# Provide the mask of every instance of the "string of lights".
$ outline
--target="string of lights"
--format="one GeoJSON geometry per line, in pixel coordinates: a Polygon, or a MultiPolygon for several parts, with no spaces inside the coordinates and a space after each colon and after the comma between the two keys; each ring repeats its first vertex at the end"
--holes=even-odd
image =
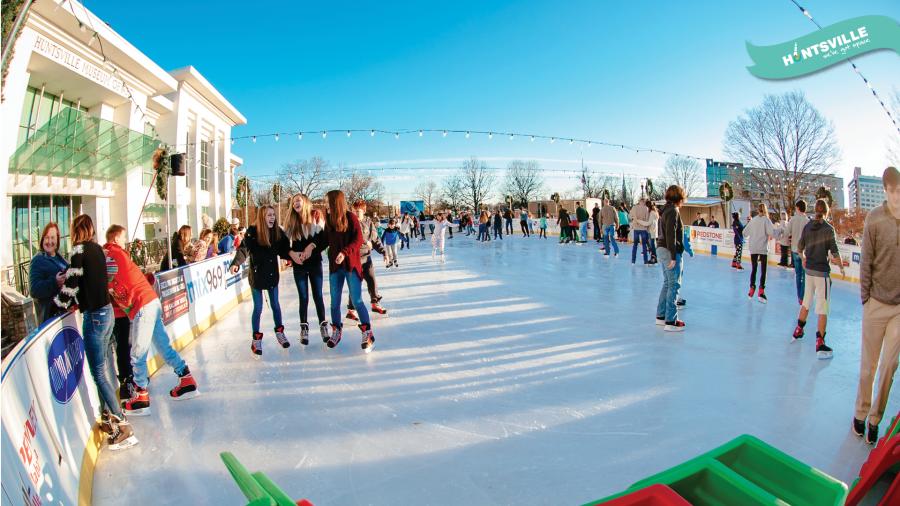
{"type": "MultiPolygon", "coordinates": [[[[848,61],[853,71],[859,76],[870,91],[875,99],[880,105],[892,123],[899,134],[900,134],[900,124],[891,112],[889,108],[878,94],[876,90],[868,78],[867,79],[856,64],[852,59],[848,58],[848,61]]],[[[809,11],[798,3],[797,0],[790,0],[802,13],[806,17],[818,28],[822,30],[822,27],[813,17],[809,11]]]]}

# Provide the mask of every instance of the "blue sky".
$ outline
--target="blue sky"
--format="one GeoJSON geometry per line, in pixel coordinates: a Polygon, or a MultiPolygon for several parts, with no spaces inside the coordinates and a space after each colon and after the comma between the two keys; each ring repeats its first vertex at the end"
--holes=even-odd
{"type": "MultiPolygon", "coordinates": [[[[835,125],[844,160],[834,170],[847,180],[856,164],[872,175],[886,167],[886,146],[895,129],[857,76],[843,64],[798,80],[764,81],[749,75],[745,42],[774,45],[815,29],[789,0],[766,0],[754,2],[570,1],[474,2],[201,2],[155,1],[144,9],[122,8],[120,2],[87,0],[87,6],[166,70],[193,64],[248,118],[248,125],[235,130],[234,136],[326,128],[397,129],[435,128],[510,131],[605,140],[721,159],[722,141],[728,122],[762,101],[764,95],[799,89],[835,125]]],[[[422,137],[312,136],[238,142],[233,147],[250,174],[274,174],[282,163],[316,155],[351,166],[376,167],[379,163],[452,166],[473,154],[501,167],[510,159],[541,159],[547,169],[576,168],[582,156],[593,170],[653,176],[660,173],[665,157],[593,146],[589,148],[523,139],[432,135],[422,137]]],[[[822,2],[802,2],[823,26],[858,15],[879,14],[900,18],[900,1],[822,2]]],[[[858,58],[857,63],[885,98],[900,85],[900,59],[895,52],[881,51],[858,58]]],[[[404,198],[423,174],[384,181],[394,199],[404,198]]],[[[573,176],[552,177],[553,190],[564,190],[578,185],[573,176]]]]}

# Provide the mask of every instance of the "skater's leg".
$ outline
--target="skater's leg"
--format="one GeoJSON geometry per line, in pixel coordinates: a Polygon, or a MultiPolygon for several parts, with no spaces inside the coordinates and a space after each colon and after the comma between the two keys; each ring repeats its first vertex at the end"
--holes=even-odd
{"type": "Polygon", "coordinates": [[[885,331],[883,348],[881,352],[880,362],[878,367],[877,394],[868,415],[869,424],[878,425],[882,419],[885,411],[891,389],[893,378],[898,367],[898,358],[900,358],[900,305],[889,306],[882,304],[882,306],[887,306],[894,315],[887,324],[885,331]]]}
{"type": "Polygon", "coordinates": [[[756,287],[757,266],[759,258],[759,254],[751,254],[751,272],[750,287],[756,287]]]}
{"type": "Polygon", "coordinates": [[[253,334],[259,333],[261,315],[263,306],[262,291],[251,287],[251,293],[253,305],[253,308],[251,316],[251,325],[253,334]]]}
{"type": "Polygon", "coordinates": [[[631,263],[634,264],[636,263],[636,256],[640,240],[640,232],[636,230],[633,233],[633,239],[632,254],[631,263]]]}
{"type": "Polygon", "coordinates": [[[761,264],[760,281],[760,289],[763,290],[765,289],[766,278],[767,272],[767,254],[760,254],[759,259],[761,264]]]}
{"type": "Polygon", "coordinates": [[[798,299],[802,299],[805,292],[805,269],[803,268],[802,261],[799,254],[795,253],[792,253],[792,257],[795,274],[795,281],[798,299]]]}
{"type": "Polygon", "coordinates": [[[269,304],[273,314],[273,319],[276,327],[282,327],[283,325],[282,315],[280,306],[279,297],[278,285],[277,285],[267,290],[267,294],[269,299],[269,304]]]}
{"type": "Polygon", "coordinates": [[[100,309],[83,313],[82,330],[86,358],[99,395],[101,412],[106,407],[112,413],[121,417],[122,411],[117,400],[116,393],[110,382],[114,374],[109,348],[113,329],[114,317],[112,305],[108,305],[100,309]]]}
{"type": "Polygon", "coordinates": [[[306,267],[296,268],[293,269],[293,275],[299,298],[299,314],[301,323],[308,323],[309,284],[310,279],[310,275],[306,267]]]}
{"type": "Polygon", "coordinates": [[[331,317],[333,325],[340,327],[342,322],[342,315],[340,306],[342,298],[342,293],[344,282],[347,272],[344,268],[339,268],[335,271],[330,273],[329,276],[331,308],[331,317]]]}
{"type": "Polygon", "coordinates": [[[120,383],[127,381],[133,374],[131,364],[130,325],[130,321],[128,317],[115,318],[113,330],[113,338],[115,342],[117,372],[117,376],[120,383]]]}
{"type": "MultiPolygon", "coordinates": [[[[165,328],[162,318],[162,307],[159,300],[157,299],[143,306],[140,312],[144,313],[139,325],[146,325],[152,327],[152,340],[154,348],[161,354],[165,362],[180,376],[186,367],[186,363],[174,348],[172,347],[169,336],[165,328]]],[[[136,315],[135,322],[138,319],[136,315]]]]}
{"type": "Polygon", "coordinates": [[[648,252],[649,232],[645,230],[640,232],[640,236],[642,252],[642,256],[644,264],[648,264],[648,252]]]}
{"type": "Polygon", "coordinates": [[[346,275],[350,296],[357,308],[357,312],[359,317],[360,323],[368,325],[370,324],[370,320],[368,311],[362,300],[361,289],[362,281],[355,271],[352,271],[346,274],[346,275]]]}
{"type": "Polygon", "coordinates": [[[312,296],[316,310],[317,317],[320,324],[325,321],[325,313],[323,293],[323,272],[321,263],[311,266],[308,276],[312,292],[312,296]]]}
{"type": "Polygon", "coordinates": [[[367,262],[363,266],[363,273],[371,303],[377,302],[378,293],[377,290],[377,281],[375,275],[374,263],[370,257],[367,262]]]}

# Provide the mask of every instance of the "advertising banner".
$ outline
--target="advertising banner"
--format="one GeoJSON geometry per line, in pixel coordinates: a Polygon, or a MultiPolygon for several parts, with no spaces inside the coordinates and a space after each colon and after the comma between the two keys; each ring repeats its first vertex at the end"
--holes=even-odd
{"type": "Polygon", "coordinates": [[[177,269],[164,272],[156,275],[157,282],[156,288],[163,310],[163,320],[166,325],[170,323],[188,312],[189,307],[186,287],[181,269],[177,269]]]}
{"type": "Polygon", "coordinates": [[[400,214],[406,214],[417,215],[421,213],[424,213],[425,207],[424,201],[418,200],[420,201],[400,201],[400,214]]]}

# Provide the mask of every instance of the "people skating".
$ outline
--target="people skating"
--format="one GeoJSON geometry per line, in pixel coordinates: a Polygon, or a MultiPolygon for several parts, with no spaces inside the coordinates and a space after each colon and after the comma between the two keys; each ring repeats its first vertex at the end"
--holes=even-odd
{"type": "Polygon", "coordinates": [[[530,237],[529,222],[529,218],[528,211],[524,208],[520,210],[520,226],[524,237],[530,237]]]}
{"type": "Polygon", "coordinates": [[[664,274],[663,282],[658,301],[656,312],[656,325],[663,326],[665,331],[678,332],[685,330],[685,323],[678,318],[677,296],[680,289],[681,273],[681,256],[684,250],[683,242],[684,234],[683,225],[680,214],[680,208],[685,198],[684,190],[676,185],[672,185],[667,188],[665,195],[666,203],[661,213],[657,251],[658,258],[664,274]]]}
{"type": "Polygon", "coordinates": [[[425,241],[426,237],[425,230],[425,216],[423,212],[420,212],[418,219],[419,229],[420,234],[419,239],[421,241],[425,241]]]}
{"type": "Polygon", "coordinates": [[[412,221],[408,214],[404,213],[401,218],[399,225],[400,243],[400,250],[403,250],[405,248],[409,249],[410,245],[410,241],[409,236],[411,231],[412,221]]]}
{"type": "Polygon", "coordinates": [[[243,263],[249,258],[250,264],[248,280],[250,285],[253,304],[251,323],[252,335],[250,349],[255,359],[262,356],[262,340],[264,335],[260,330],[260,321],[263,308],[263,292],[266,293],[273,316],[275,338],[284,350],[290,347],[290,343],[284,332],[281,309],[279,301],[279,282],[280,278],[279,257],[286,260],[290,259],[287,237],[277,222],[276,210],[271,205],[265,205],[258,208],[255,225],[248,227],[243,241],[237,250],[229,268],[231,274],[236,274],[243,263]]]}
{"type": "Polygon", "coordinates": [[[439,212],[436,217],[436,221],[435,230],[432,236],[432,245],[433,247],[432,258],[438,256],[441,263],[445,263],[445,255],[444,251],[445,243],[445,231],[451,226],[442,213],[439,212]]]}
{"type": "Polygon", "coordinates": [[[69,267],[68,263],[59,253],[61,235],[57,223],[49,222],[44,228],[40,237],[40,251],[31,260],[29,271],[29,289],[33,302],[38,325],[42,324],[62,311],[52,302],[65,284],[66,276],[65,272],[69,267]]]}
{"type": "Polygon", "coordinates": [[[560,208],[557,222],[560,228],[560,234],[559,243],[569,243],[571,239],[570,238],[570,218],[568,213],[565,208],[560,208]]]}
{"type": "Polygon", "coordinates": [[[587,233],[588,223],[590,216],[587,210],[582,206],[581,202],[576,202],[576,219],[578,223],[578,229],[580,233],[578,240],[578,242],[587,242],[587,233]]]}
{"type": "Polygon", "coordinates": [[[449,239],[453,239],[453,223],[452,210],[447,210],[444,215],[447,223],[447,234],[449,239]]]}
{"type": "Polygon", "coordinates": [[[786,212],[782,211],[779,216],[779,220],[775,225],[775,236],[779,246],[780,259],[779,260],[778,265],[785,268],[790,268],[792,258],[791,249],[790,226],[786,212]]]}
{"type": "Polygon", "coordinates": [[[860,372],[853,427],[856,434],[862,436],[867,425],[867,442],[872,445],[877,443],[879,426],[884,414],[900,356],[900,224],[900,173],[895,167],[889,167],[883,172],[882,181],[886,199],[882,205],[870,211],[866,218],[863,233],[860,269],[860,293],[863,306],[860,372]],[[877,388],[877,393],[873,402],[873,387],[877,388]],[[873,385],[877,368],[877,385],[873,385]]]}
{"type": "Polygon", "coordinates": [[[765,284],[767,271],[768,247],[768,241],[774,237],[774,227],[768,215],[768,210],[765,203],[759,203],[758,208],[758,213],[745,227],[744,231],[751,257],[751,266],[750,289],[747,297],[752,300],[757,288],[756,281],[757,269],[760,265],[760,279],[758,295],[759,302],[766,303],[765,284]]]}
{"type": "Polygon", "coordinates": [[[614,249],[614,255],[617,257],[619,253],[619,249],[616,238],[616,231],[619,225],[619,220],[617,212],[608,199],[604,198],[600,216],[600,225],[603,231],[604,257],[609,257],[610,253],[610,244],[614,249]]]}
{"type": "Polygon", "coordinates": [[[791,254],[793,266],[795,273],[795,281],[798,301],[802,306],[805,290],[805,273],[802,261],[798,251],[800,238],[802,233],[809,221],[806,211],[807,207],[806,202],[802,200],[798,200],[795,204],[794,209],[794,213],[789,222],[789,231],[791,254]]]}
{"type": "Polygon", "coordinates": [[[580,244],[581,240],[579,236],[579,225],[577,219],[577,213],[569,214],[569,233],[572,239],[575,244],[580,244]]]}
{"type": "Polygon", "coordinates": [[[82,334],[84,342],[84,351],[98,395],[100,406],[100,428],[107,436],[108,449],[117,450],[128,448],[138,443],[131,425],[120,406],[110,380],[114,375],[113,364],[109,359],[110,339],[112,335],[114,314],[108,289],[107,256],[95,239],[94,221],[87,215],[79,215],[73,220],[71,229],[72,253],[64,284],[52,301],[63,311],[73,311],[77,308],[82,314],[82,334]]]}
{"type": "MultiPolygon", "coordinates": [[[[513,234],[513,218],[511,209],[508,208],[503,211],[503,218],[505,226],[505,231],[508,236],[513,234]]],[[[501,238],[502,240],[502,233],[501,238]]]]}
{"type": "Polygon", "coordinates": [[[815,218],[806,225],[799,241],[799,250],[808,280],[793,337],[795,341],[803,337],[808,315],[814,300],[818,317],[816,337],[816,351],[818,359],[831,359],[834,351],[825,344],[827,320],[830,308],[831,289],[830,268],[830,257],[838,261],[841,273],[844,274],[844,266],[838,248],[834,229],[827,221],[829,210],[827,202],[820,198],[815,204],[815,218]]]}
{"type": "Polygon", "coordinates": [[[127,237],[125,228],[114,224],[106,232],[107,243],[103,247],[107,264],[108,289],[113,305],[119,308],[130,320],[131,365],[133,372],[133,381],[130,398],[123,399],[123,407],[126,414],[137,416],[148,415],[150,410],[149,379],[147,361],[151,346],[161,354],[166,364],[170,366],[178,377],[178,384],[168,392],[173,400],[182,400],[196,397],[198,393],[197,384],[184,360],[172,346],[162,318],[163,312],[161,303],[155,291],[139,268],[131,259],[127,251],[127,237]]]}
{"type": "Polygon", "coordinates": [[[628,212],[626,207],[624,203],[619,206],[617,211],[619,226],[618,230],[619,236],[619,240],[623,242],[627,242],[628,234],[630,230],[630,224],[628,216],[628,212]]]}
{"type": "Polygon", "coordinates": [[[649,264],[655,264],[658,262],[657,255],[657,244],[659,220],[660,214],[653,200],[647,199],[646,204],[648,211],[648,219],[649,223],[648,228],[648,234],[650,238],[650,250],[651,254],[649,264]]]}
{"type": "MultiPolygon", "coordinates": [[[[501,215],[499,208],[495,213],[493,219],[493,238],[503,240],[503,219],[501,215]]],[[[508,228],[510,231],[507,233],[511,233],[512,226],[511,223],[511,217],[508,228]]]]}
{"type": "MultiPolygon", "coordinates": [[[[360,262],[364,281],[365,281],[370,300],[370,307],[373,312],[380,314],[387,314],[387,310],[380,305],[382,298],[378,292],[374,261],[370,258],[373,250],[381,254],[386,259],[386,252],[382,244],[374,222],[370,217],[366,216],[367,205],[365,201],[359,200],[352,205],[358,220],[363,238],[363,242],[359,249],[360,255],[360,262]]],[[[348,296],[348,310],[346,318],[353,320],[358,320],[356,309],[353,299],[348,296]]]]}
{"type": "Polygon", "coordinates": [[[734,238],[733,240],[735,248],[735,254],[732,261],[732,268],[739,270],[743,270],[742,263],[742,255],[744,240],[744,231],[745,227],[741,220],[738,212],[732,212],[732,230],[734,233],[734,238]]]}
{"type": "Polygon", "coordinates": [[[602,230],[600,226],[600,213],[601,209],[598,203],[595,203],[594,207],[591,212],[591,217],[593,228],[594,236],[594,240],[598,243],[600,243],[602,239],[602,230]]]}
{"type": "Polygon", "coordinates": [[[633,236],[632,258],[630,263],[635,264],[638,247],[640,243],[641,248],[643,263],[648,265],[649,234],[648,230],[649,224],[649,210],[645,203],[645,199],[641,198],[637,205],[633,206],[630,215],[630,223],[632,224],[633,236]]]}
{"type": "Polygon", "coordinates": [[[381,238],[383,244],[386,252],[385,263],[385,268],[399,267],[397,255],[397,243],[401,235],[399,229],[396,225],[396,220],[392,218],[388,221],[388,226],[384,231],[381,238]]]}
{"type": "Polygon", "coordinates": [[[289,254],[292,265],[293,276],[299,297],[300,339],[301,345],[308,345],[309,339],[308,306],[311,292],[316,312],[321,338],[326,342],[329,336],[329,325],[326,318],[323,293],[324,276],[322,262],[322,251],[328,246],[322,225],[314,219],[310,200],[306,195],[299,193],[292,196],[291,209],[286,223],[285,234],[289,243],[289,254]]]}
{"type": "Polygon", "coordinates": [[[371,351],[375,341],[368,312],[362,300],[361,287],[363,276],[360,253],[360,249],[364,240],[360,224],[356,214],[350,211],[343,192],[339,190],[331,190],[326,195],[328,210],[327,208],[325,233],[328,239],[329,281],[331,301],[332,331],[327,344],[328,348],[334,348],[342,340],[343,326],[341,307],[343,288],[346,281],[351,300],[357,309],[362,337],[361,347],[367,353],[371,351]]]}
{"type": "Polygon", "coordinates": [[[547,239],[547,213],[542,212],[539,222],[539,238],[547,239]]]}
{"type": "Polygon", "coordinates": [[[489,240],[489,236],[488,229],[490,221],[490,218],[486,210],[482,210],[479,217],[478,241],[484,242],[489,240]]]}
{"type": "MultiPolygon", "coordinates": [[[[676,294],[676,306],[683,310],[686,306],[686,300],[681,295],[681,287],[683,287],[684,269],[685,271],[684,262],[684,257],[683,254],[680,258],[680,271],[678,281],[679,290],[676,294]]],[[[690,240],[690,234],[688,229],[684,227],[683,242],[684,253],[687,253],[689,257],[693,258],[694,254],[690,240]]]]}

